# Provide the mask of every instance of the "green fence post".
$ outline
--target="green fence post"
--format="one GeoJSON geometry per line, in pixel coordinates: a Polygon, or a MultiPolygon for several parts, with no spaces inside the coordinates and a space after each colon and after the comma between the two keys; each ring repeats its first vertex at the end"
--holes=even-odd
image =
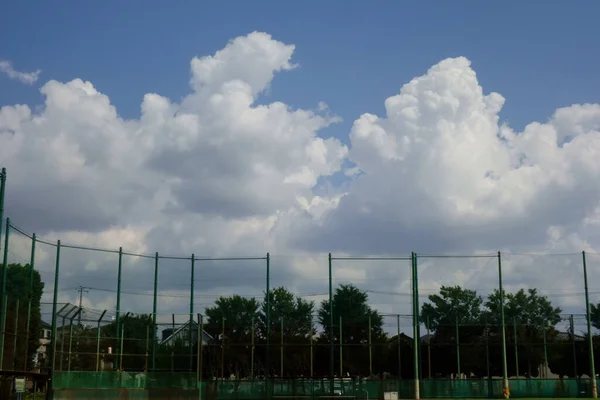
{"type": "Polygon", "coordinates": [[[519,371],[519,366],[518,345],[518,338],[517,321],[516,317],[513,317],[514,344],[515,360],[515,365],[516,377],[518,380],[520,376],[519,371]]]}
{"type": "Polygon", "coordinates": [[[149,322],[146,326],[146,333],[145,352],[145,367],[144,372],[148,372],[149,366],[149,362],[148,357],[149,359],[149,348],[150,328],[150,324],[149,322]]]}
{"type": "Polygon", "coordinates": [[[279,365],[279,375],[282,379],[283,377],[283,316],[280,321],[281,329],[280,327],[281,333],[281,354],[280,352],[281,361],[279,365]]]}
{"type": "Polygon", "coordinates": [[[420,309],[419,304],[419,298],[418,275],[418,256],[416,252],[414,255],[414,265],[416,277],[415,290],[415,307],[417,318],[417,324],[418,354],[418,375],[420,380],[424,379],[423,378],[423,369],[422,354],[421,329],[420,309]]]}
{"type": "MultiPolygon", "coordinates": [[[[490,327],[486,318],[486,331],[485,329],[486,340],[485,345],[486,343],[486,374],[488,381],[491,380],[490,360],[489,343],[489,335],[490,327]]],[[[488,393],[491,394],[491,391],[489,387],[488,389],[488,393]]],[[[489,381],[488,384],[489,386],[489,381]]]]}
{"type": "Polygon", "coordinates": [[[202,364],[203,342],[203,325],[202,316],[199,312],[197,315],[198,320],[197,329],[198,340],[197,349],[197,372],[196,377],[197,375],[198,399],[200,400],[202,396],[202,387],[203,389],[202,380],[202,364]]]}
{"type": "Polygon", "coordinates": [[[188,334],[189,366],[189,370],[192,371],[193,369],[193,356],[192,337],[193,339],[192,332],[192,326],[194,318],[194,291],[195,281],[194,283],[195,275],[195,256],[196,255],[192,254],[191,259],[191,271],[190,294],[189,328],[188,330],[189,336],[188,334]]]}
{"type": "Polygon", "coordinates": [[[310,327],[310,339],[309,337],[310,343],[310,375],[311,379],[313,378],[314,374],[313,364],[314,362],[313,343],[314,337],[313,339],[314,333],[314,329],[312,323],[312,316],[311,314],[310,327]]]}
{"type": "Polygon", "coordinates": [[[577,362],[576,347],[574,331],[574,317],[572,313],[569,320],[570,326],[571,339],[572,343],[573,356],[574,378],[578,378],[577,362]]]}
{"type": "Polygon", "coordinates": [[[103,318],[107,311],[108,310],[104,310],[97,322],[97,337],[96,358],[96,372],[100,371],[99,370],[100,362],[100,345],[101,333],[101,329],[100,325],[103,318]]]}
{"type": "MultiPolygon", "coordinates": [[[[121,295],[122,273],[122,264],[123,250],[120,246],[118,256],[118,268],[117,285],[116,308],[116,313],[115,317],[116,321],[116,341],[118,345],[120,338],[120,332],[121,332],[120,328],[121,320],[120,316],[121,310],[121,295]]],[[[118,346],[115,346],[115,359],[118,359],[119,355],[119,350],[118,346]]]]}
{"type": "Polygon", "coordinates": [[[402,379],[401,368],[401,339],[400,320],[400,316],[398,313],[397,318],[397,344],[398,348],[397,352],[398,366],[398,379],[402,379]]]}
{"type": "Polygon", "coordinates": [[[70,372],[71,368],[72,347],[73,326],[73,322],[74,318],[78,316],[81,312],[83,308],[78,308],[77,312],[72,316],[70,320],[69,335],[69,339],[68,360],[68,372],[70,372]]]}
{"type": "Polygon", "coordinates": [[[123,323],[121,324],[120,343],[119,362],[119,371],[123,373],[123,361],[124,341],[124,330],[125,324],[123,323]]]}
{"type": "MultiPolygon", "coordinates": [[[[7,169],[3,168],[0,171],[0,238],[2,235],[2,230],[3,224],[2,226],[4,215],[4,203],[5,197],[6,175],[6,170],[7,169]]],[[[0,245],[1,247],[1,242],[0,245]]]]}
{"type": "Polygon", "coordinates": [[[175,331],[175,314],[172,314],[172,333],[171,333],[173,340],[171,350],[171,372],[174,372],[174,359],[175,343],[175,339],[174,335],[175,331]]]}
{"type": "Polygon", "coordinates": [[[20,302],[18,298],[16,300],[16,304],[15,309],[16,309],[14,333],[13,344],[13,360],[12,366],[13,370],[16,370],[17,350],[18,331],[19,315],[20,302]]]}
{"type": "Polygon", "coordinates": [[[507,367],[506,346],[505,318],[504,305],[504,296],[503,285],[502,272],[501,253],[499,250],[497,254],[498,260],[499,291],[500,297],[501,328],[502,352],[503,374],[503,391],[505,396],[508,396],[510,392],[509,390],[508,373],[507,367]]]}
{"type": "Polygon", "coordinates": [[[459,325],[458,314],[456,314],[455,317],[455,323],[456,347],[457,357],[456,359],[457,363],[458,379],[461,379],[461,372],[460,351],[460,346],[459,329],[459,325]]]}
{"type": "Polygon", "coordinates": [[[334,327],[333,304],[333,297],[332,262],[332,254],[329,252],[328,259],[329,295],[329,342],[330,340],[329,347],[330,351],[329,358],[329,364],[330,386],[330,395],[334,395],[334,383],[333,379],[334,373],[334,327]]]}
{"type": "Polygon", "coordinates": [[[544,378],[547,378],[548,364],[547,342],[546,335],[546,331],[547,323],[548,322],[544,321],[543,329],[542,334],[543,332],[543,339],[544,359],[544,378]]]}
{"type": "Polygon", "coordinates": [[[225,319],[226,319],[223,315],[222,320],[222,324],[221,345],[221,381],[225,380],[224,379],[224,370],[225,342],[225,319]]]}
{"type": "Polygon", "coordinates": [[[32,238],[32,243],[30,259],[30,272],[29,276],[28,299],[28,306],[26,328],[26,343],[25,350],[24,371],[28,371],[28,352],[30,333],[30,327],[31,315],[33,292],[33,282],[35,263],[35,257],[36,235],[37,234],[33,233],[32,238]]]}
{"type": "Polygon", "coordinates": [[[153,302],[153,309],[152,324],[153,328],[152,341],[152,371],[156,371],[156,334],[157,326],[156,328],[157,306],[157,297],[158,279],[158,275],[159,255],[157,251],[155,254],[155,264],[154,279],[153,302]]]}
{"type": "Polygon", "coordinates": [[[343,379],[343,340],[342,321],[342,317],[340,314],[339,319],[339,359],[340,367],[339,365],[340,375],[340,379],[343,379]]]}
{"type": "Polygon", "coordinates": [[[63,371],[64,349],[65,339],[65,323],[67,318],[70,314],[71,312],[76,310],[78,308],[71,308],[67,313],[67,314],[63,316],[62,320],[61,331],[61,354],[59,366],[60,371],[63,371]]]}
{"type": "Polygon", "coordinates": [[[427,327],[426,325],[427,332],[428,362],[428,378],[431,379],[432,377],[431,353],[431,345],[430,324],[430,319],[428,315],[427,318],[427,327]]]}
{"type": "MultiPolygon", "coordinates": [[[[2,335],[3,337],[5,333],[6,321],[7,315],[8,295],[5,295],[2,302],[2,315],[0,323],[4,327],[2,331],[2,335]]],[[[0,366],[4,365],[3,364],[3,349],[2,352],[2,357],[0,357],[0,366]]],[[[2,343],[2,347],[4,347],[4,343],[2,343]]],[[[0,368],[0,371],[4,369],[0,368]]]]}
{"type": "Polygon", "coordinates": [[[368,319],[368,339],[369,359],[369,376],[371,377],[373,376],[372,359],[372,323],[371,314],[369,314],[368,319]]]}
{"type": "Polygon", "coordinates": [[[271,312],[270,295],[270,255],[271,254],[267,253],[266,258],[266,294],[265,292],[266,300],[266,345],[265,378],[267,381],[267,396],[270,397],[269,383],[268,383],[271,372],[270,365],[270,336],[271,323],[270,316],[271,312]]]}
{"type": "Polygon", "coordinates": [[[592,330],[590,314],[590,308],[589,295],[587,273],[587,268],[585,251],[583,251],[582,254],[584,277],[585,296],[586,306],[586,310],[587,328],[589,348],[590,366],[590,375],[592,390],[592,397],[597,399],[597,384],[595,370],[595,365],[592,330]]]}
{"type": "Polygon", "coordinates": [[[251,368],[250,377],[253,381],[254,379],[254,367],[255,361],[254,363],[255,353],[255,323],[254,316],[252,317],[251,326],[251,368]]]}
{"type": "Polygon", "coordinates": [[[414,395],[416,400],[420,400],[419,365],[419,349],[418,326],[419,322],[418,303],[418,279],[416,261],[416,255],[413,251],[411,254],[412,268],[412,274],[413,320],[413,342],[414,372],[414,395]]]}
{"type": "Polygon", "coordinates": [[[199,335],[198,342],[198,368],[197,366],[199,373],[199,381],[202,382],[203,376],[203,316],[200,314],[198,314],[199,335]]]}
{"type": "Polygon", "coordinates": [[[0,288],[0,300],[2,305],[0,309],[2,313],[0,319],[0,371],[3,371],[4,347],[6,328],[6,321],[7,307],[4,303],[8,302],[8,297],[6,291],[6,287],[8,264],[8,251],[10,231],[10,218],[6,218],[5,240],[5,244],[3,256],[2,282],[0,288]]]}
{"type": "Polygon", "coordinates": [[[57,331],[56,321],[57,317],[56,312],[58,293],[60,254],[60,250],[61,244],[59,239],[57,243],[55,266],[55,272],[53,293],[52,324],[52,335],[51,337],[52,343],[49,360],[52,372],[54,369],[55,363],[57,331]]]}

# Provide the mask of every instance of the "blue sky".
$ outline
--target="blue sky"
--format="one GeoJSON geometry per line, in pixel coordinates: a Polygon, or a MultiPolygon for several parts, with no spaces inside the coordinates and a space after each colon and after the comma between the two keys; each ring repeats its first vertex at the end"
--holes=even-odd
{"type": "Polygon", "coordinates": [[[383,115],[383,99],[396,93],[403,84],[446,57],[465,56],[471,60],[485,92],[498,91],[508,99],[500,116],[518,130],[532,120],[545,121],[556,108],[576,103],[599,101],[600,81],[597,77],[600,54],[597,50],[600,33],[597,22],[600,3],[589,1],[570,3],[557,1],[495,2],[460,1],[456,2],[274,2],[143,2],[139,1],[88,3],[70,1],[58,2],[4,2],[0,16],[0,59],[12,60],[15,69],[22,71],[42,70],[38,83],[31,87],[0,77],[0,104],[40,104],[42,99],[36,88],[50,79],[68,81],[78,77],[92,82],[98,90],[108,95],[122,117],[139,117],[142,95],[153,91],[177,101],[189,92],[189,62],[192,56],[213,54],[233,38],[256,30],[269,32],[275,39],[297,45],[293,60],[302,68],[278,75],[264,101],[280,100],[295,107],[314,108],[319,100],[325,101],[345,121],[326,130],[321,134],[337,136],[345,142],[352,122],[365,111],[383,115]]]}
{"type": "MultiPolygon", "coordinates": [[[[292,281],[302,282],[299,292],[312,292],[313,276],[324,271],[326,258],[309,259],[306,254],[410,254],[410,252],[494,252],[575,253],[570,265],[580,271],[580,250],[600,254],[600,2],[527,1],[498,2],[4,2],[0,9],[0,60],[10,60],[17,71],[32,72],[41,69],[39,80],[31,87],[0,73],[0,164],[9,170],[7,214],[23,229],[82,245],[140,252],[232,256],[272,253],[303,256],[284,259],[278,267],[292,281]],[[10,107],[22,103],[33,107],[44,103],[39,88],[51,79],[68,83],[77,77],[90,82],[114,104],[123,119],[139,119],[143,96],[152,92],[178,103],[190,93],[190,62],[196,56],[213,56],[218,50],[229,49],[211,71],[211,60],[195,71],[213,85],[191,100],[184,116],[171,114],[168,102],[157,96],[148,96],[145,119],[127,125],[110,113],[104,98],[78,83],[47,85],[49,106],[34,120],[25,107],[10,107]],[[270,90],[257,100],[264,103],[280,101],[293,108],[316,109],[321,100],[344,120],[321,129],[322,119],[271,106],[266,112],[243,102],[248,99],[243,83],[230,92],[227,83],[240,81],[259,91],[272,72],[287,67],[291,43],[295,70],[275,74],[270,90]],[[384,102],[414,77],[421,78],[410,87],[414,102],[392,104],[390,108],[398,116],[381,122],[362,118],[350,144],[351,124],[368,111],[385,119],[384,102]],[[479,84],[486,93],[499,92],[506,100],[499,119],[508,122],[515,131],[500,130],[496,118],[501,100],[494,96],[479,96],[479,84]],[[360,178],[345,178],[345,167],[354,163],[365,173],[360,178]],[[555,120],[547,121],[557,108],[588,102],[589,106],[564,108],[555,120]],[[541,121],[524,134],[519,134],[527,123],[541,121]],[[333,191],[314,182],[333,182],[333,191]],[[315,136],[334,136],[337,140],[324,141],[315,136]],[[227,98],[216,105],[205,99],[227,98]],[[565,137],[574,139],[561,147],[565,137]]],[[[507,282],[534,282],[535,287],[548,289],[571,278],[573,293],[581,293],[580,280],[577,276],[563,278],[564,261],[536,261],[529,265],[548,267],[509,272],[507,282]]],[[[406,278],[392,270],[377,273],[372,282],[382,282],[377,290],[405,291],[406,278]]],[[[476,288],[496,280],[479,274],[475,264],[464,267],[476,288]]],[[[97,273],[74,277],[67,287],[82,285],[105,272],[90,262],[89,268],[97,273]]],[[[431,280],[456,281],[449,270],[440,267],[431,280]]],[[[358,281],[364,272],[364,264],[346,270],[348,276],[358,281]]],[[[235,292],[243,293],[246,279],[240,274],[235,292]]],[[[81,271],[74,259],[63,271],[81,271]]],[[[593,281],[600,282],[600,260],[593,281]]],[[[263,278],[254,289],[262,291],[263,278]]],[[[581,303],[560,304],[578,308],[581,303]]]]}

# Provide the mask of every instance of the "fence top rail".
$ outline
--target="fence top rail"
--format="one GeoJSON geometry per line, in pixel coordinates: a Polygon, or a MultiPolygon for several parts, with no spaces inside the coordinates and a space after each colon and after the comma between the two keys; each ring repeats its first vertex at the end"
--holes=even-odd
{"type": "Polygon", "coordinates": [[[330,260],[335,260],[358,261],[370,261],[368,260],[377,261],[408,261],[412,259],[411,257],[405,257],[407,256],[401,257],[359,257],[361,256],[355,257],[336,257],[332,256],[330,260]]]}
{"type": "Polygon", "coordinates": [[[421,254],[415,253],[416,258],[453,258],[458,259],[481,258],[496,258],[498,257],[498,253],[494,254],[485,254],[463,255],[462,254],[456,255],[445,255],[437,254],[439,255],[433,254],[421,254]]]}

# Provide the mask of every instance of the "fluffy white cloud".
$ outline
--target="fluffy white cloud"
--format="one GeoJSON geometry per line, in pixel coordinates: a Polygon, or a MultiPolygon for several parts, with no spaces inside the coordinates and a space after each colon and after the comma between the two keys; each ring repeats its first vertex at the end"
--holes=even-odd
{"type": "Polygon", "coordinates": [[[23,72],[15,70],[13,66],[11,61],[5,60],[0,60],[0,72],[6,74],[10,79],[17,80],[27,85],[31,85],[37,81],[41,72],[39,69],[33,72],[23,72]]]}
{"type": "Polygon", "coordinates": [[[377,250],[392,252],[400,250],[446,250],[517,247],[522,244],[539,245],[545,242],[547,227],[557,225],[577,230],[598,206],[600,187],[589,184],[600,176],[600,105],[575,105],[557,110],[547,123],[530,123],[521,133],[499,123],[499,114],[505,98],[495,92],[485,95],[467,58],[445,59],[401,88],[400,94],[385,99],[386,118],[366,113],[355,121],[350,134],[351,142],[349,158],[362,173],[353,182],[347,194],[327,216],[327,231],[320,220],[315,232],[308,230],[305,240],[326,243],[336,240],[338,249],[347,250],[359,247],[361,251],[377,250]],[[337,232],[355,232],[352,236],[337,240],[337,232]],[[365,228],[369,233],[382,232],[386,235],[363,235],[365,228]]]}
{"type": "MultiPolygon", "coordinates": [[[[145,252],[225,256],[276,253],[303,257],[273,257],[273,285],[285,284],[318,300],[327,287],[327,259],[314,253],[332,250],[336,254],[407,254],[411,251],[430,252],[494,253],[497,249],[542,252],[592,251],[600,246],[600,186],[591,184],[600,177],[600,104],[575,105],[557,110],[548,121],[531,123],[520,133],[498,120],[505,99],[498,93],[485,94],[469,61],[461,57],[444,60],[403,86],[400,93],[385,100],[386,116],[363,114],[352,125],[349,150],[336,139],[319,137],[319,131],[338,120],[323,102],[315,102],[317,111],[296,110],[278,101],[258,106],[257,101],[279,71],[294,70],[293,47],[257,32],[235,39],[213,55],[191,60],[191,93],[178,104],[158,94],[144,95],[139,120],[121,119],[107,96],[98,92],[89,81],[47,82],[41,89],[46,99],[44,109],[34,112],[24,104],[0,108],[0,162],[9,169],[8,212],[20,226],[75,243],[145,252]],[[341,171],[345,161],[347,181],[329,193],[316,195],[317,180],[341,171]]],[[[355,282],[372,293],[373,303],[386,312],[411,312],[407,300],[409,271],[408,262],[337,262],[334,266],[335,282],[355,282]]],[[[507,287],[536,286],[545,291],[580,288],[580,255],[567,259],[506,256],[507,287]]],[[[421,259],[423,295],[445,284],[463,284],[488,291],[496,286],[495,258],[466,260],[421,259]]],[[[205,305],[215,293],[260,294],[264,285],[264,261],[257,260],[243,264],[223,263],[202,264],[198,301],[205,305]]],[[[65,263],[65,288],[86,283],[114,287],[117,265],[113,255],[95,260],[73,254],[65,263]]],[[[160,288],[174,294],[159,306],[184,309],[189,265],[184,261],[161,261],[160,288]]],[[[148,292],[152,286],[153,259],[128,259],[125,279],[129,292],[148,292]]],[[[559,303],[577,309],[583,302],[578,298],[557,296],[559,303]]],[[[51,249],[46,249],[46,264],[39,267],[51,270],[51,249]]],[[[127,304],[149,308],[145,299],[127,304]]]]}

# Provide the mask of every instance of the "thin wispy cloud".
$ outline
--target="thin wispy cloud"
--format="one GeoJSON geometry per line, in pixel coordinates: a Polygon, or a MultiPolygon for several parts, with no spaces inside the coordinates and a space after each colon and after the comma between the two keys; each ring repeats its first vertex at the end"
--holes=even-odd
{"type": "Polygon", "coordinates": [[[27,85],[31,85],[35,83],[38,79],[41,72],[39,69],[33,72],[23,72],[15,70],[13,66],[11,61],[5,60],[0,60],[0,72],[6,74],[10,79],[17,80],[27,85]]]}

